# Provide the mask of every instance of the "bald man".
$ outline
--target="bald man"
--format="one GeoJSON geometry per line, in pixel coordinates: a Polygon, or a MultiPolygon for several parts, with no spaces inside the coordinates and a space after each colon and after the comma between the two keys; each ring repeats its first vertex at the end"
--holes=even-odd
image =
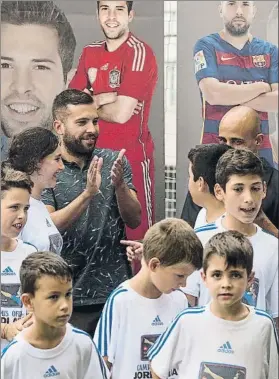
{"type": "MultiPolygon", "coordinates": [[[[219,134],[218,138],[220,143],[224,143],[236,148],[248,148],[257,154],[263,141],[263,135],[260,128],[260,120],[257,112],[254,110],[246,106],[236,106],[228,111],[223,117],[219,126],[219,134]]],[[[278,187],[278,181],[279,179],[278,172],[275,168],[271,166],[265,158],[261,158],[264,170],[264,179],[267,185],[267,195],[262,204],[262,211],[255,222],[260,226],[278,237],[279,217],[279,213],[278,198],[279,194],[278,187]]],[[[197,216],[197,215],[201,208],[194,203],[188,191],[188,193],[184,205],[181,218],[188,222],[193,228],[194,226],[197,216]]]]}

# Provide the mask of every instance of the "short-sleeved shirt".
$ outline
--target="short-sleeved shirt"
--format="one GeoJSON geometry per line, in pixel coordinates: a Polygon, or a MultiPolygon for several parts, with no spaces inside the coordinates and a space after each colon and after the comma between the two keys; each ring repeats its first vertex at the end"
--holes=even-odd
{"type": "MultiPolygon", "coordinates": [[[[125,225],[120,215],[114,187],[111,183],[110,173],[114,162],[117,158],[119,152],[106,149],[95,149],[93,155],[103,158],[103,166],[101,170],[102,179],[99,193],[93,197],[87,208],[81,215],[67,230],[62,233],[63,245],[61,256],[70,264],[74,271],[74,290],[73,297],[75,306],[98,304],[104,304],[110,293],[122,282],[130,276],[130,266],[126,258],[125,247],[120,244],[120,240],[125,238],[125,225]]],[[[57,182],[55,188],[46,190],[42,195],[42,199],[46,205],[50,205],[57,210],[64,208],[85,190],[87,181],[87,174],[91,159],[89,159],[82,170],[76,163],[64,161],[65,169],[57,175],[57,182]]],[[[135,189],[132,183],[132,175],[129,163],[124,156],[124,179],[129,189],[135,189]]]]}
{"type": "Polygon", "coordinates": [[[12,342],[3,350],[1,358],[1,378],[10,379],[39,379],[44,378],[67,379],[108,379],[109,375],[108,370],[94,343],[89,335],[83,331],[76,328],[67,323],[66,332],[62,340],[56,347],[49,349],[40,349],[35,347],[25,340],[24,335],[25,330],[18,334],[13,342],[12,342]]]}
{"type": "MultiPolygon", "coordinates": [[[[278,318],[278,239],[262,230],[259,226],[256,226],[257,230],[253,236],[247,237],[251,243],[254,252],[253,263],[253,270],[255,274],[253,281],[247,290],[244,295],[243,302],[269,312],[274,318],[278,318]]],[[[199,306],[207,304],[210,300],[210,293],[201,278],[199,271],[196,271],[188,277],[186,287],[182,290],[188,294],[197,297],[199,306]]],[[[208,224],[202,227],[195,229],[196,234],[202,242],[203,246],[215,235],[226,231],[222,224],[223,216],[214,223],[208,224]]]]}
{"type": "MultiPolygon", "coordinates": [[[[214,33],[198,40],[194,48],[194,57],[196,78],[198,83],[205,78],[216,78],[221,82],[236,85],[246,84],[263,81],[270,84],[278,83],[278,48],[274,45],[268,42],[255,37],[248,41],[240,51],[222,38],[219,33],[214,33]]],[[[203,111],[204,126],[202,138],[202,143],[218,143],[217,139],[219,124],[222,118],[232,106],[212,105],[205,101],[201,92],[203,111]]],[[[258,112],[261,120],[261,129],[264,136],[263,145],[261,146],[260,155],[266,158],[273,165],[273,158],[269,135],[268,112],[258,112]]]]}
{"type": "Polygon", "coordinates": [[[30,197],[30,207],[28,211],[28,215],[27,222],[22,231],[19,237],[25,242],[30,243],[36,247],[40,251],[50,251],[54,253],[60,254],[62,248],[63,242],[61,235],[54,224],[48,211],[44,203],[40,200],[30,197]]]}
{"type": "MultiPolygon", "coordinates": [[[[25,243],[21,240],[17,240],[17,247],[12,251],[1,251],[1,324],[10,324],[27,315],[27,310],[23,305],[20,296],[20,281],[19,272],[22,261],[30,254],[37,251],[36,247],[30,244],[25,243]]],[[[8,340],[1,339],[1,350],[8,344],[8,340]]]]}
{"type": "Polygon", "coordinates": [[[131,97],[143,102],[143,106],[139,114],[134,114],[124,125],[99,119],[100,133],[97,144],[98,147],[119,150],[123,148],[127,150],[126,155],[132,166],[132,161],[143,161],[146,157],[150,158],[153,154],[153,141],[148,126],[148,121],[152,98],[158,77],[156,59],[151,47],[136,37],[130,32],[127,40],[121,44],[119,48],[112,52],[108,51],[105,41],[98,42],[85,46],[81,54],[76,74],[70,83],[68,87],[83,90],[84,88],[93,89],[94,96],[106,92],[117,92],[118,95],[131,97]]]}
{"type": "MultiPolygon", "coordinates": [[[[263,165],[264,173],[264,180],[267,186],[267,193],[265,198],[262,203],[262,208],[264,212],[271,222],[279,229],[279,179],[278,170],[270,165],[266,159],[262,158],[261,159],[263,165]]],[[[194,228],[196,220],[199,212],[201,208],[193,202],[190,192],[188,192],[186,198],[181,216],[181,218],[188,222],[194,228]]],[[[197,226],[202,226],[201,224],[197,226]]]]}
{"type": "Polygon", "coordinates": [[[190,308],[182,311],[159,338],[148,353],[153,371],[162,379],[168,378],[168,372],[171,367],[178,369],[179,379],[211,379],[215,378],[222,379],[278,379],[278,341],[274,323],[268,314],[253,307],[248,307],[250,311],[247,317],[239,321],[224,320],[216,316],[211,312],[210,305],[200,308],[190,308]]]}
{"type": "MultiPolygon", "coordinates": [[[[126,281],[111,294],[106,304],[94,335],[94,340],[102,356],[106,356],[112,365],[112,378],[117,379],[150,378],[149,362],[147,355],[148,350],[165,330],[171,321],[183,310],[189,305],[183,291],[177,290],[169,294],[162,294],[158,299],[152,299],[144,297],[131,288],[129,281],[126,281]]],[[[177,378],[177,372],[171,372],[168,379],[173,379],[177,378]]]]}

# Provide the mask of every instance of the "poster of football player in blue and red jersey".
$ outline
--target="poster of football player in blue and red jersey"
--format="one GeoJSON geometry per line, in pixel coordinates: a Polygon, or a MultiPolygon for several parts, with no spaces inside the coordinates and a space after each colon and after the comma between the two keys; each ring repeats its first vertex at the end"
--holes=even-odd
{"type": "Polygon", "coordinates": [[[278,163],[273,155],[269,136],[269,129],[268,112],[278,112],[278,47],[271,43],[250,35],[250,28],[256,13],[255,1],[222,1],[219,7],[219,12],[224,24],[224,29],[219,33],[211,34],[198,40],[194,48],[194,54],[195,74],[200,90],[202,102],[202,112],[204,122],[202,136],[202,143],[218,143],[218,128],[220,121],[224,115],[231,107],[242,104],[250,107],[259,112],[261,123],[261,128],[264,138],[260,151],[260,155],[276,166],[278,163]]]}

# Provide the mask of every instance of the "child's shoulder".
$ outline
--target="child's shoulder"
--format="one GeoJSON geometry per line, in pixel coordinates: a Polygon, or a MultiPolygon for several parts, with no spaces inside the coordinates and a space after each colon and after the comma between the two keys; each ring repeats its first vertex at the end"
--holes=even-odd
{"type": "Polygon", "coordinates": [[[262,325],[269,325],[275,327],[274,320],[272,316],[267,312],[260,309],[254,308],[254,317],[257,321],[257,323],[259,323],[262,325]]]}
{"type": "Polygon", "coordinates": [[[191,307],[184,310],[179,313],[174,321],[174,322],[178,322],[178,321],[182,323],[187,322],[187,323],[191,321],[192,319],[192,322],[200,322],[200,320],[206,316],[206,307],[204,306],[202,307],[191,307]]]}
{"type": "Polygon", "coordinates": [[[118,286],[115,290],[112,291],[110,295],[106,301],[106,305],[105,308],[112,307],[113,305],[113,308],[118,305],[124,303],[126,303],[128,298],[130,298],[133,294],[133,292],[129,287],[127,283],[129,281],[127,281],[118,286]]]}
{"type": "Polygon", "coordinates": [[[201,226],[194,229],[195,233],[202,233],[209,232],[213,233],[214,231],[218,230],[218,225],[215,221],[214,223],[209,223],[201,226]]]}
{"type": "Polygon", "coordinates": [[[73,342],[73,346],[74,344],[76,350],[81,352],[87,356],[89,354],[90,356],[92,349],[92,345],[94,345],[94,343],[92,337],[86,332],[70,324],[68,324],[68,326],[73,337],[68,340],[73,342]]]}
{"type": "Polygon", "coordinates": [[[15,339],[12,341],[2,350],[1,355],[1,359],[10,360],[11,358],[12,362],[14,362],[18,359],[21,359],[23,355],[25,355],[26,350],[24,347],[24,342],[20,340],[15,339]]]}
{"type": "Polygon", "coordinates": [[[185,305],[186,308],[188,304],[187,298],[185,294],[181,289],[178,289],[167,295],[170,300],[170,302],[174,302],[178,304],[182,304],[185,305]]]}

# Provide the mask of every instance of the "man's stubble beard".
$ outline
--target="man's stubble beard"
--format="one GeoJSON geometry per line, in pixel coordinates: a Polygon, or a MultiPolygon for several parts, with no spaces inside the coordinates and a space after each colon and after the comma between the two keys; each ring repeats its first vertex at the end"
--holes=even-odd
{"type": "Polygon", "coordinates": [[[62,140],[64,145],[69,154],[76,157],[84,159],[87,159],[91,157],[96,146],[97,141],[97,137],[96,140],[95,145],[91,148],[90,149],[86,149],[79,140],[74,139],[72,136],[67,133],[66,132],[62,138],[62,140]]]}
{"type": "Polygon", "coordinates": [[[227,22],[225,25],[225,27],[229,34],[232,36],[238,37],[246,35],[248,33],[250,26],[250,25],[246,23],[243,27],[235,28],[237,27],[233,26],[232,22],[227,22]]]}
{"type": "Polygon", "coordinates": [[[109,34],[108,36],[104,28],[101,25],[101,28],[106,38],[106,39],[111,40],[117,40],[121,38],[126,32],[126,30],[124,29],[120,30],[118,34],[114,37],[110,37],[109,34]]]}

